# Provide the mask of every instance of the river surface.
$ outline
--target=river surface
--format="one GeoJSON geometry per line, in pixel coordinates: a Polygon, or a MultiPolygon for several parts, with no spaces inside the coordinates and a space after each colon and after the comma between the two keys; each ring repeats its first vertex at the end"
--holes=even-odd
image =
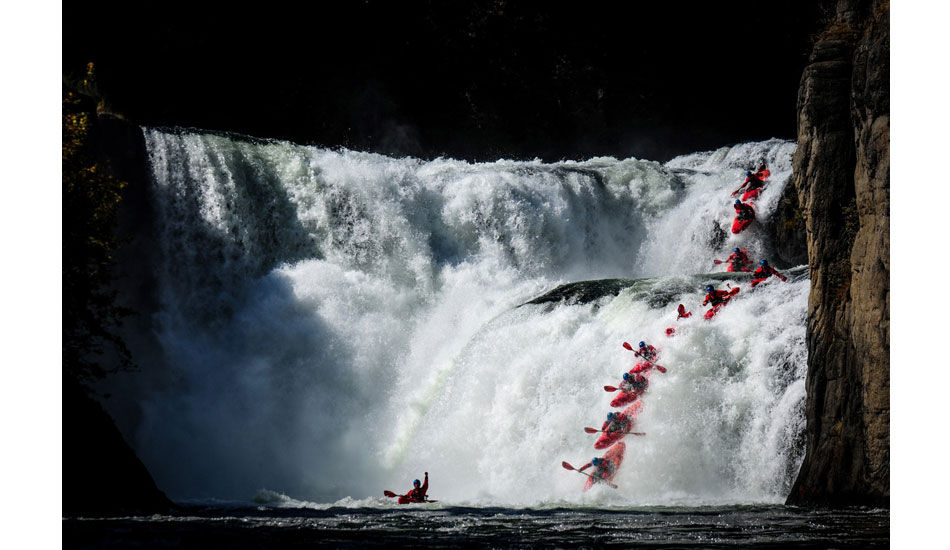
{"type": "Polygon", "coordinates": [[[441,507],[431,505],[391,508],[270,509],[265,507],[191,508],[179,515],[101,519],[68,519],[63,522],[64,548],[276,548],[321,546],[337,548],[392,547],[456,548],[461,547],[517,548],[608,548],[635,547],[692,548],[887,548],[890,542],[890,511],[877,509],[809,510],[783,506],[673,507],[631,508],[560,508],[540,509],[441,507]]]}

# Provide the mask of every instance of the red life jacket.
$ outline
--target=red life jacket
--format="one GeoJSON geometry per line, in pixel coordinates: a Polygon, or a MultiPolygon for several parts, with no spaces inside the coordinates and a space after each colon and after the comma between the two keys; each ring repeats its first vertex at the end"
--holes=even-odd
{"type": "MultiPolygon", "coordinates": [[[[607,475],[615,470],[614,464],[608,460],[601,459],[600,463],[591,475],[596,478],[605,478],[607,475]]],[[[593,466],[593,462],[589,462],[577,470],[582,472],[593,466]]]]}
{"type": "Polygon", "coordinates": [[[597,477],[604,478],[608,477],[616,468],[612,461],[602,459],[600,464],[592,475],[597,477]]]}
{"type": "Polygon", "coordinates": [[[754,218],[754,210],[749,206],[745,204],[740,202],[739,204],[734,205],[735,210],[737,214],[737,218],[740,220],[746,220],[754,218]]]}
{"type": "Polygon", "coordinates": [[[727,258],[727,262],[731,263],[734,267],[734,269],[740,268],[747,264],[751,263],[746,253],[740,250],[738,253],[734,253],[727,258]]]}
{"type": "Polygon", "coordinates": [[[622,432],[628,430],[630,422],[628,418],[620,413],[617,413],[612,421],[605,421],[602,431],[607,432],[622,432]]]}
{"type": "Polygon", "coordinates": [[[745,183],[748,187],[747,190],[751,190],[755,189],[760,188],[764,185],[764,182],[759,178],[758,174],[754,174],[751,176],[747,177],[745,183]]]}
{"type": "Polygon", "coordinates": [[[645,377],[638,373],[636,373],[629,377],[621,383],[621,389],[630,393],[645,390],[648,386],[649,382],[645,377]]]}
{"type": "Polygon", "coordinates": [[[705,301],[715,306],[725,302],[729,292],[722,290],[713,290],[712,292],[706,295],[705,301]]]}
{"type": "Polygon", "coordinates": [[[414,488],[408,492],[405,496],[408,498],[421,501],[425,500],[428,487],[428,478],[426,477],[424,482],[420,488],[414,488]]]}

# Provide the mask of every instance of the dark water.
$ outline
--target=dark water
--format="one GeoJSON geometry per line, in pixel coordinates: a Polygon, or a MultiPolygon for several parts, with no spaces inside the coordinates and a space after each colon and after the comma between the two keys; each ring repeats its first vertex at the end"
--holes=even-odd
{"type": "Polygon", "coordinates": [[[688,548],[888,548],[890,540],[890,515],[888,510],[851,509],[841,510],[810,510],[781,506],[737,506],[729,507],[606,509],[563,508],[549,509],[477,508],[457,507],[435,508],[333,508],[326,510],[255,508],[222,509],[194,508],[180,515],[103,519],[63,519],[63,548],[295,548],[318,547],[346,548],[407,547],[444,548],[471,547],[500,548],[612,548],[637,547],[688,548]]]}

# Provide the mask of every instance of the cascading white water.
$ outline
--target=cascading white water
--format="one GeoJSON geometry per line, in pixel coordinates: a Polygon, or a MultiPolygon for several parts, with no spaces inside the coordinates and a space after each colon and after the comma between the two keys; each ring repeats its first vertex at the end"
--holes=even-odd
{"type": "Polygon", "coordinates": [[[807,277],[766,284],[750,293],[745,279],[739,297],[710,322],[702,320],[702,277],[735,246],[747,247],[756,260],[770,253],[770,244],[757,224],[737,237],[727,233],[733,216],[730,194],[750,164],[766,161],[773,173],[756,209],[767,220],[791,174],[792,143],[774,140],[681,157],[666,163],[605,158],[552,164],[506,161],[482,164],[440,159],[429,162],[276,143],[255,143],[219,136],[146,129],[145,134],[153,175],[159,309],[152,321],[161,356],[140,359],[147,367],[131,396],[142,410],[133,443],[158,483],[172,498],[249,498],[264,488],[316,503],[375,497],[385,488],[405,493],[412,478],[430,471],[433,499],[475,505],[772,503],[783,499],[802,456],[807,277]],[[582,494],[583,477],[560,467],[562,459],[580,466],[598,454],[583,426],[600,426],[612,397],[601,386],[616,383],[634,359],[620,344],[643,339],[660,346],[668,375],[655,374],[637,426],[645,437],[627,436],[627,456],[613,490],[601,487],[582,494]],[[618,295],[581,305],[520,305],[562,283],[610,277],[650,277],[618,295]],[[678,301],[695,313],[688,320],[674,321],[678,301]],[[667,339],[663,329],[676,324],[677,336],[667,339]],[[650,297],[663,294],[675,301],[661,304],[650,297]]]}

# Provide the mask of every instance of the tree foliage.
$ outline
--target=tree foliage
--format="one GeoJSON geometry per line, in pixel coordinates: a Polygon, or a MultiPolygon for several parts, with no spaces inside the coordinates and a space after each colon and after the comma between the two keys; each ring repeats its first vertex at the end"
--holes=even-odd
{"type": "Polygon", "coordinates": [[[115,292],[112,288],[114,256],[121,243],[116,235],[117,215],[123,189],[128,184],[112,175],[108,162],[99,160],[96,150],[96,109],[102,102],[95,85],[93,66],[90,62],[83,78],[71,82],[64,78],[63,92],[62,163],[63,227],[63,374],[84,382],[100,377],[108,370],[132,366],[130,353],[116,331],[127,310],[116,305],[115,292]]]}

